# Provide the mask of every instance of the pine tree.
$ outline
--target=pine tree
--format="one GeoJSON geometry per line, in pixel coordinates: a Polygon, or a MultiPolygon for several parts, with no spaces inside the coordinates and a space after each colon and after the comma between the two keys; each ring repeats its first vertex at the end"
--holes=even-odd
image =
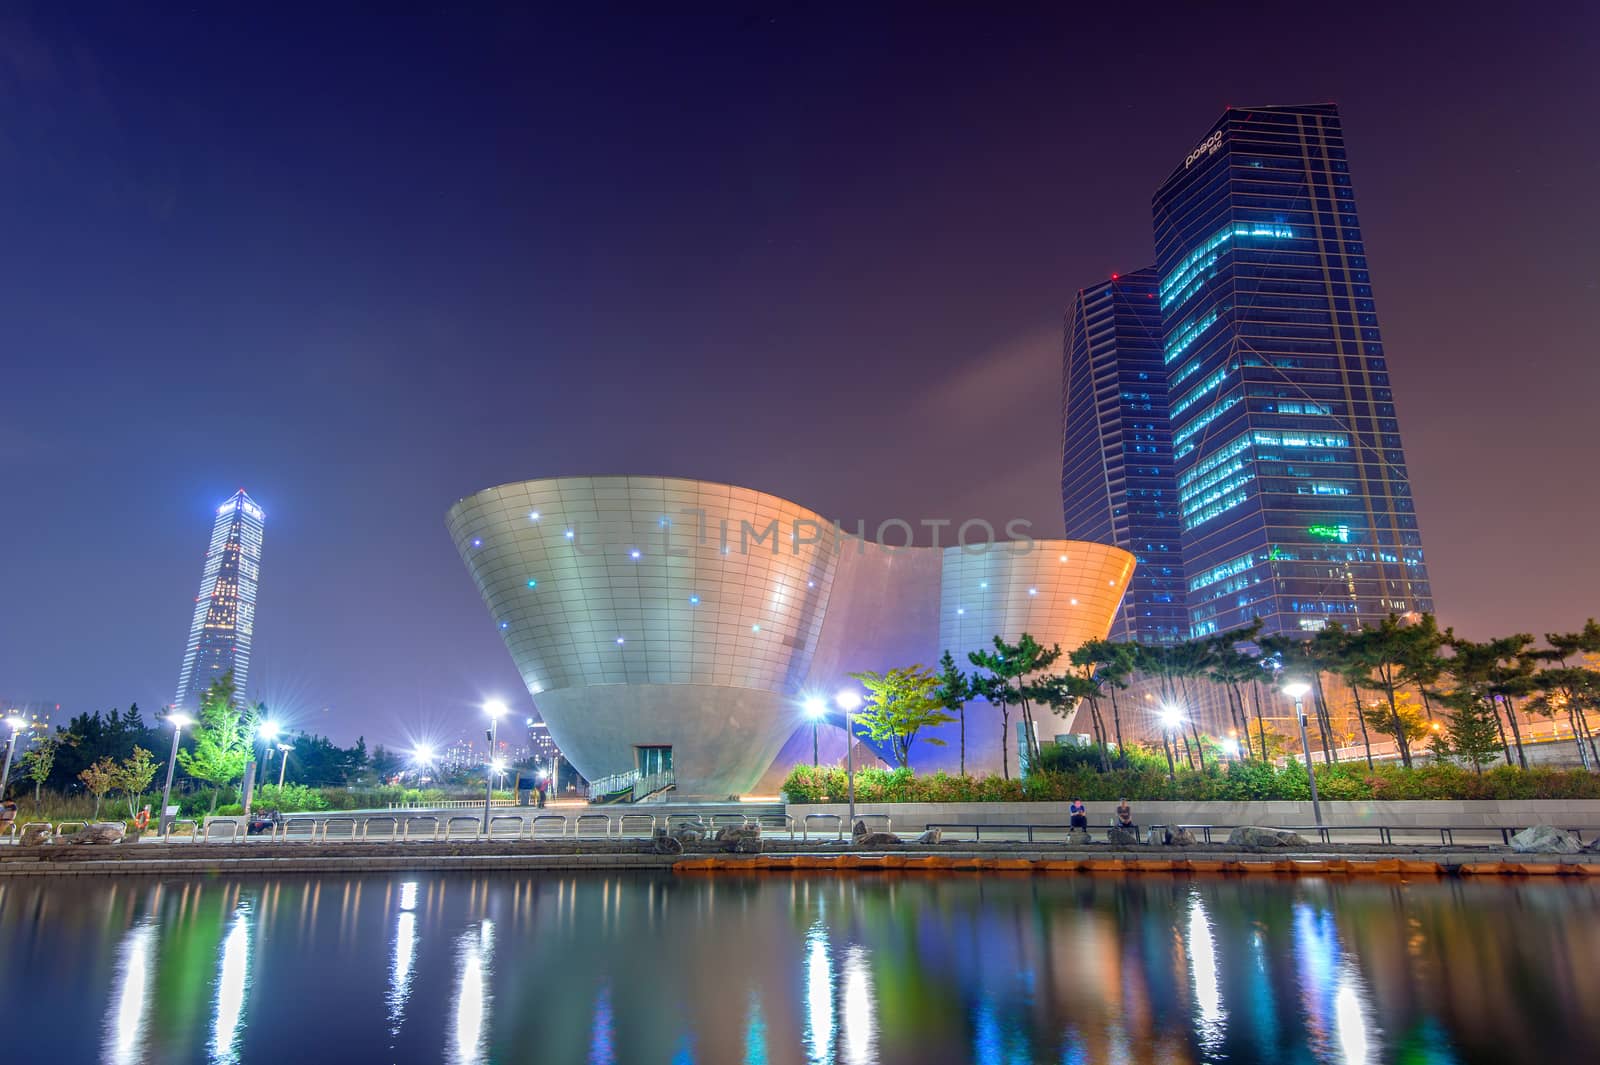
{"type": "Polygon", "coordinates": [[[1458,691],[1442,696],[1441,700],[1449,710],[1443,731],[1435,736],[1434,747],[1438,754],[1460,760],[1481,774],[1485,766],[1497,760],[1503,748],[1496,712],[1491,705],[1470,692],[1458,691]]]}

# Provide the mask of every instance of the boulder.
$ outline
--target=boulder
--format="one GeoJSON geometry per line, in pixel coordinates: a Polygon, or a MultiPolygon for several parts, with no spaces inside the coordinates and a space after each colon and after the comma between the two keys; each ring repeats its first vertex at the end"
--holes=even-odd
{"type": "Polygon", "coordinates": [[[120,822],[95,823],[65,838],[69,844],[113,844],[122,842],[126,832],[126,826],[120,822]]]}
{"type": "Polygon", "coordinates": [[[1176,827],[1167,831],[1166,840],[1167,845],[1185,847],[1194,846],[1198,843],[1192,832],[1182,827],[1176,827]]]}
{"type": "Polygon", "coordinates": [[[657,828],[652,839],[652,848],[655,854],[674,855],[683,854],[683,846],[681,841],[662,828],[657,828]]]}
{"type": "Polygon", "coordinates": [[[46,824],[31,824],[24,827],[19,842],[20,846],[36,846],[50,844],[53,833],[53,826],[46,824]]]}
{"type": "Polygon", "coordinates": [[[1286,830],[1257,826],[1240,826],[1231,831],[1227,841],[1228,845],[1253,849],[1264,848],[1303,848],[1307,846],[1307,841],[1297,834],[1286,830]]]}
{"type": "Polygon", "coordinates": [[[901,837],[891,832],[870,832],[863,835],[856,836],[853,841],[856,847],[879,847],[904,843],[901,837]]]}
{"type": "Polygon", "coordinates": [[[1537,825],[1511,836],[1511,848],[1518,853],[1573,854],[1583,851],[1583,846],[1576,836],[1564,830],[1549,825],[1537,825]]]}
{"type": "Polygon", "coordinates": [[[698,842],[702,839],[704,834],[700,827],[691,824],[677,825],[669,831],[669,835],[680,843],[691,843],[698,842]]]}
{"type": "Polygon", "coordinates": [[[1086,845],[1092,843],[1092,837],[1088,831],[1080,829],[1070,832],[1067,838],[1067,843],[1074,845],[1086,845]]]}
{"type": "Polygon", "coordinates": [[[917,837],[915,842],[919,844],[930,845],[938,845],[942,840],[942,830],[938,828],[930,828],[917,837]]]}
{"type": "Polygon", "coordinates": [[[718,830],[714,838],[725,850],[741,853],[759,853],[762,848],[761,830],[759,824],[747,824],[739,826],[728,826],[718,830]]]}
{"type": "Polygon", "coordinates": [[[1107,844],[1114,846],[1134,846],[1140,843],[1137,833],[1121,827],[1114,826],[1107,831],[1107,844]]]}

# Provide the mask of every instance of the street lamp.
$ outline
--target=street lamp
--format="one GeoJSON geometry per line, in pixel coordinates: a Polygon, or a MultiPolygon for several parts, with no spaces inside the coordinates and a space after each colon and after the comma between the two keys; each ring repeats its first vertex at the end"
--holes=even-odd
{"type": "Polygon", "coordinates": [[[1162,728],[1164,748],[1169,766],[1169,779],[1175,781],[1175,766],[1173,748],[1172,734],[1179,730],[1183,722],[1182,710],[1164,703],[1159,710],[1159,718],[1162,728]]]}
{"type": "Polygon", "coordinates": [[[293,744],[280,743],[276,745],[277,752],[280,752],[280,771],[278,785],[281,793],[283,787],[288,755],[293,749],[293,744]]]}
{"type": "Polygon", "coordinates": [[[821,720],[826,714],[826,701],[819,696],[810,696],[803,701],[803,708],[807,716],[813,722],[813,761],[814,767],[819,766],[819,751],[818,732],[821,720]]]}
{"type": "Polygon", "coordinates": [[[489,742],[489,762],[486,775],[486,796],[483,820],[483,830],[486,835],[489,831],[495,771],[498,721],[509,713],[509,708],[501,700],[491,700],[482,707],[490,718],[491,724],[487,734],[489,742]]]}
{"type": "Polygon", "coordinates": [[[11,733],[4,762],[4,769],[0,773],[0,799],[4,798],[9,777],[9,773],[19,733],[27,724],[26,720],[19,715],[14,713],[5,718],[4,724],[11,729],[11,733]]]}
{"type": "MultiPolygon", "coordinates": [[[[279,726],[274,722],[267,720],[260,723],[256,730],[256,738],[261,741],[262,757],[256,761],[256,765],[267,767],[274,749],[273,742],[279,734],[279,726]]],[[[253,798],[256,775],[255,766],[247,765],[243,792],[242,811],[247,818],[250,814],[253,798]]],[[[254,758],[254,746],[252,745],[252,758],[254,758]]]]}
{"type": "Polygon", "coordinates": [[[1310,685],[1302,680],[1295,679],[1283,684],[1281,691],[1294,700],[1296,716],[1309,783],[1316,825],[1320,828],[1322,824],[1319,799],[1307,734],[1306,719],[1303,709],[1303,699],[1311,689],[1310,685]]]}
{"type": "Polygon", "coordinates": [[[844,711],[846,720],[847,746],[848,817],[853,840],[855,820],[855,793],[853,771],[853,750],[854,746],[853,713],[862,705],[862,699],[859,693],[852,689],[844,689],[835,695],[835,703],[844,711]]]}
{"type": "Polygon", "coordinates": [[[163,793],[161,810],[158,822],[157,838],[164,838],[169,824],[169,814],[170,796],[182,728],[189,726],[195,723],[193,718],[180,711],[171,711],[167,716],[167,720],[174,728],[172,748],[163,793]]]}

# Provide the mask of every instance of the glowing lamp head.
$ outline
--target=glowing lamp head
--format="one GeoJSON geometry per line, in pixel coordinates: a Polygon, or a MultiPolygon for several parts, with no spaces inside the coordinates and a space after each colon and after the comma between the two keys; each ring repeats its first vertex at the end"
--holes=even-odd
{"type": "Polygon", "coordinates": [[[281,752],[291,752],[294,748],[292,744],[282,743],[276,744],[276,749],[281,752]]]}
{"type": "Polygon", "coordinates": [[[4,724],[14,733],[19,731],[27,725],[26,720],[20,716],[15,714],[10,714],[4,720],[4,724]]]}
{"type": "Polygon", "coordinates": [[[1284,684],[1281,689],[1285,695],[1292,699],[1301,700],[1310,692],[1311,687],[1306,681],[1295,679],[1284,684]]]}
{"type": "Polygon", "coordinates": [[[510,712],[508,707],[503,701],[497,700],[492,700],[484,704],[483,709],[491,719],[498,720],[506,716],[510,712]]]}
{"type": "Polygon", "coordinates": [[[814,720],[822,718],[826,712],[826,701],[818,696],[809,696],[803,702],[803,708],[807,716],[814,720]]]}
{"type": "Polygon", "coordinates": [[[261,723],[258,728],[258,735],[264,740],[270,741],[276,739],[280,732],[280,728],[277,723],[269,720],[261,723]]]}
{"type": "Polygon", "coordinates": [[[429,764],[434,760],[435,753],[432,747],[426,744],[420,744],[415,747],[412,757],[414,762],[421,764],[429,764]]]}
{"type": "Polygon", "coordinates": [[[861,706],[862,698],[858,692],[852,689],[843,689],[835,695],[835,702],[840,708],[848,713],[853,712],[861,706]]]}
{"type": "Polygon", "coordinates": [[[1162,705],[1158,712],[1159,719],[1163,728],[1169,730],[1176,730],[1183,723],[1183,714],[1179,708],[1168,705],[1162,705]]]}
{"type": "Polygon", "coordinates": [[[194,724],[196,720],[189,715],[180,711],[172,711],[167,716],[167,721],[177,729],[181,730],[194,724]]]}
{"type": "Polygon", "coordinates": [[[496,773],[504,773],[508,764],[502,759],[495,759],[491,764],[491,766],[496,773]]]}

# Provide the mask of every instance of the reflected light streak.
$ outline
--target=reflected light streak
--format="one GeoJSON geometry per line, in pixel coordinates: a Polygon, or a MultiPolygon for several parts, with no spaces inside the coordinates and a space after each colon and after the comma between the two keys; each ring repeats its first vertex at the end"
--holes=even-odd
{"type": "Polygon", "coordinates": [[[106,1060],[115,1065],[129,1065],[140,1060],[139,1048],[144,1033],[149,982],[148,971],[155,931],[155,918],[147,918],[128,931],[120,948],[116,971],[120,986],[114,1013],[107,1026],[106,1060]]]}
{"type": "Polygon", "coordinates": [[[465,932],[458,939],[457,952],[460,976],[458,980],[453,1053],[451,1061],[466,1064],[486,1061],[487,1020],[490,1003],[487,987],[487,973],[493,945],[493,922],[485,918],[478,930],[465,932]]]}
{"type": "Polygon", "coordinates": [[[403,1021],[405,1008],[411,992],[413,967],[417,945],[415,903],[416,883],[409,883],[402,886],[401,901],[402,910],[397,919],[390,989],[388,1000],[391,1037],[397,1037],[403,1021]]]}
{"type": "Polygon", "coordinates": [[[1218,976],[1215,943],[1203,902],[1199,894],[1195,893],[1191,897],[1188,933],[1188,949],[1197,1008],[1196,1031],[1202,1045],[1210,1049],[1221,1044],[1225,1014],[1222,1006],[1218,976]]]}
{"type": "Polygon", "coordinates": [[[613,1020],[610,996],[608,987],[603,987],[597,997],[592,1029],[588,1065],[614,1065],[615,1061],[613,1033],[613,1020]]]}
{"type": "Polygon", "coordinates": [[[753,988],[749,996],[749,1012],[746,1031],[744,1065],[768,1065],[767,1034],[766,1025],[762,1013],[759,995],[753,988]]]}
{"type": "Polygon", "coordinates": [[[1341,978],[1335,997],[1334,1010],[1336,1027],[1342,1058],[1344,1065],[1367,1065],[1370,1047],[1365,1013],[1355,981],[1348,973],[1341,978]]]}
{"type": "Polygon", "coordinates": [[[824,1065],[834,1060],[833,972],[825,930],[820,921],[811,926],[807,934],[807,955],[805,985],[807,1008],[804,1037],[808,1061],[814,1065],[824,1065]]]}
{"type": "Polygon", "coordinates": [[[212,1052],[215,1060],[228,1062],[237,1061],[236,1042],[242,1028],[243,1011],[249,979],[249,912],[242,907],[236,913],[230,930],[224,940],[219,970],[212,1052]]]}
{"type": "Polygon", "coordinates": [[[843,968],[843,1048],[846,1065],[867,1065],[875,1060],[875,1018],[877,1009],[865,950],[858,946],[852,946],[847,950],[843,968]]]}

